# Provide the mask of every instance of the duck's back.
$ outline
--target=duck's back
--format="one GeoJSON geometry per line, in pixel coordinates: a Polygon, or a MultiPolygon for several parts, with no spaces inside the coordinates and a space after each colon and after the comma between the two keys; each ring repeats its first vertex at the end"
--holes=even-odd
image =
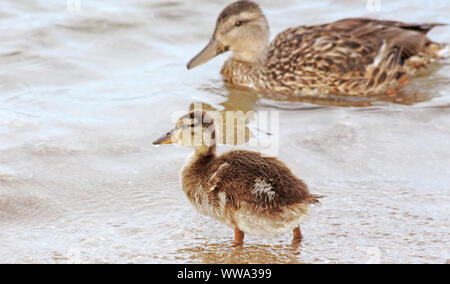
{"type": "Polygon", "coordinates": [[[438,24],[411,24],[389,21],[383,21],[361,18],[342,20],[328,24],[315,26],[304,26],[288,29],[279,34],[269,46],[267,57],[265,64],[268,77],[279,85],[267,87],[279,88],[279,92],[291,93],[296,90],[304,93],[313,95],[327,93],[332,93],[350,95],[368,95],[385,92],[397,86],[405,76],[414,74],[416,70],[427,65],[434,58],[438,58],[441,46],[429,40],[426,35],[429,30],[438,24]]]}

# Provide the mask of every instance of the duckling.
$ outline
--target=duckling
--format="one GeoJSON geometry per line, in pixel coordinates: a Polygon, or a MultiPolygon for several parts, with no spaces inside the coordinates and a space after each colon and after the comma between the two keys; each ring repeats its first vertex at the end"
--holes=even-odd
{"type": "Polygon", "coordinates": [[[321,196],[311,194],[306,184],[295,176],[284,163],[273,157],[264,157],[255,152],[240,150],[230,151],[220,156],[216,156],[215,129],[214,120],[211,115],[204,111],[194,110],[179,119],[174,129],[152,143],[156,145],[176,143],[191,147],[196,151],[181,172],[182,188],[190,202],[200,213],[214,218],[235,229],[234,245],[243,245],[244,234],[251,234],[267,236],[277,235],[289,230],[293,230],[293,243],[299,243],[303,237],[299,224],[307,216],[308,208],[311,204],[318,204],[321,196]]]}
{"type": "Polygon", "coordinates": [[[300,96],[318,96],[330,94],[350,96],[365,96],[385,94],[393,95],[408,82],[408,78],[412,76],[420,69],[427,66],[430,62],[440,58],[449,50],[442,45],[431,41],[426,35],[431,28],[445,24],[434,23],[412,24],[363,18],[349,18],[326,24],[311,26],[301,26],[287,29],[279,34],[269,44],[269,27],[267,19],[258,5],[251,1],[244,0],[232,3],[221,12],[218,18],[214,32],[207,46],[187,64],[187,68],[191,69],[208,61],[218,55],[231,50],[232,55],[225,63],[221,71],[224,81],[233,85],[266,93],[300,96]]]}

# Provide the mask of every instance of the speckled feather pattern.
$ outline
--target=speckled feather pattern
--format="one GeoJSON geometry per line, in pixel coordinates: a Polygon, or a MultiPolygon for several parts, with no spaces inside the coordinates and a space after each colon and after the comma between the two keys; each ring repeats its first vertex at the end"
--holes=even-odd
{"type": "Polygon", "coordinates": [[[182,187],[188,198],[199,212],[217,219],[230,226],[238,227],[246,233],[265,235],[275,235],[294,228],[306,216],[308,205],[319,203],[320,196],[310,194],[308,188],[304,182],[294,176],[284,164],[275,158],[261,157],[259,153],[239,150],[229,152],[221,156],[217,157],[211,152],[205,155],[196,156],[182,171],[182,187]]]}
{"type": "Polygon", "coordinates": [[[303,95],[316,96],[330,94],[365,96],[384,93],[395,88],[406,78],[415,74],[418,69],[426,67],[433,59],[440,58],[438,53],[442,46],[429,40],[426,35],[429,30],[438,24],[411,24],[389,21],[383,21],[361,18],[345,19],[325,25],[313,26],[303,26],[289,29],[279,34],[267,48],[265,56],[259,63],[252,63],[235,60],[232,56],[224,65],[221,72],[226,82],[248,88],[267,92],[291,95],[303,95]]]}

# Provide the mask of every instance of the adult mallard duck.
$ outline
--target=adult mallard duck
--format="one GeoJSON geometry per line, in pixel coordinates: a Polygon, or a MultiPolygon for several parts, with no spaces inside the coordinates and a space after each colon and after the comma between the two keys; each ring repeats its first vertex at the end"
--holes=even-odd
{"type": "Polygon", "coordinates": [[[444,46],[427,39],[426,33],[434,27],[442,24],[431,23],[425,24],[416,24],[360,18],[343,19],[332,23],[314,26],[302,26],[288,29],[282,32],[269,44],[269,26],[265,16],[257,4],[251,1],[237,1],[225,8],[219,15],[213,35],[207,46],[187,64],[188,69],[194,68],[227,51],[231,51],[232,55],[225,63],[221,72],[225,81],[234,85],[265,92],[278,94],[316,96],[330,94],[357,96],[367,96],[377,94],[394,94],[407,83],[409,77],[415,74],[417,70],[428,65],[433,59],[439,59],[444,52],[444,46]]]}
{"type": "Polygon", "coordinates": [[[302,181],[294,176],[284,163],[272,157],[263,157],[259,153],[241,150],[228,152],[220,156],[216,156],[215,133],[214,120],[205,111],[193,111],[179,119],[175,128],[152,143],[156,145],[176,143],[195,148],[194,154],[182,171],[182,188],[190,201],[199,212],[219,220],[226,224],[235,228],[235,245],[243,245],[244,233],[268,236],[280,234],[288,230],[293,230],[293,242],[300,242],[302,237],[299,224],[307,215],[309,205],[319,203],[320,196],[310,194],[307,185],[302,181]]]}

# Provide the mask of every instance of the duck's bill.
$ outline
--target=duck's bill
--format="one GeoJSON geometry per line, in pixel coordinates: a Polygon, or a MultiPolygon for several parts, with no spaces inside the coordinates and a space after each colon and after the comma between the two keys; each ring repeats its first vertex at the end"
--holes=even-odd
{"type": "Polygon", "coordinates": [[[165,135],[159,138],[153,142],[153,145],[157,145],[170,144],[176,143],[176,140],[173,138],[172,133],[173,132],[170,132],[165,135]]]}
{"type": "Polygon", "coordinates": [[[194,68],[203,64],[215,57],[227,51],[229,49],[216,39],[212,38],[208,44],[200,53],[190,60],[188,64],[187,63],[187,68],[190,69],[194,68]]]}

